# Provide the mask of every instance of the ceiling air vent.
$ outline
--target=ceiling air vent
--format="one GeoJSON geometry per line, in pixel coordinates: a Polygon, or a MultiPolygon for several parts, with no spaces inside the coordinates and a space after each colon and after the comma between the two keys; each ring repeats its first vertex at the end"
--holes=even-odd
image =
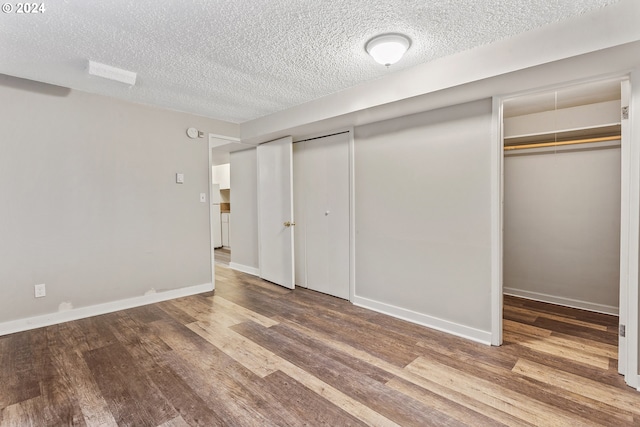
{"type": "Polygon", "coordinates": [[[89,61],[89,74],[116,81],[127,84],[132,86],[135,85],[137,73],[114,67],[96,62],[93,61],[89,61]]]}

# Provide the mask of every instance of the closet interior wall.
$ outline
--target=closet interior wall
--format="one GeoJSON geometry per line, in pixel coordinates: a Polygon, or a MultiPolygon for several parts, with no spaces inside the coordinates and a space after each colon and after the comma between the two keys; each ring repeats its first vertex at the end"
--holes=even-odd
{"type": "Polygon", "coordinates": [[[611,314],[618,314],[620,269],[621,152],[619,135],[620,103],[619,94],[617,99],[511,117],[505,104],[504,211],[504,282],[503,289],[506,294],[611,314]],[[510,145],[517,144],[582,139],[604,136],[608,137],[608,141],[584,144],[508,150],[510,145]]]}

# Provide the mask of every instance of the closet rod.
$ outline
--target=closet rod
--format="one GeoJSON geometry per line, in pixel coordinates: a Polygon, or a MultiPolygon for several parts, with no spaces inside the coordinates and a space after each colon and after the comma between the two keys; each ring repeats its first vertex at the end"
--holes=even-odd
{"type": "Polygon", "coordinates": [[[522,149],[546,147],[559,146],[580,144],[601,142],[612,141],[621,139],[621,135],[617,135],[613,136],[601,137],[582,139],[572,140],[567,141],[547,142],[526,144],[520,145],[504,146],[505,151],[522,149]]]}

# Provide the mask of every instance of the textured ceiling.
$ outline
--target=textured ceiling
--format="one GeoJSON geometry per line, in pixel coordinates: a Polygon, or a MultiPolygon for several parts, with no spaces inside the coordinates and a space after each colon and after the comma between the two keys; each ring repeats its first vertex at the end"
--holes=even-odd
{"type": "Polygon", "coordinates": [[[133,1],[127,0],[55,0],[45,2],[46,12],[38,14],[3,13],[0,17],[0,73],[238,123],[257,118],[325,96],[398,70],[499,40],[617,2],[613,0],[395,0],[382,1],[360,0],[200,0],[187,2],[178,0],[133,1]],[[372,36],[387,32],[401,32],[412,38],[412,46],[403,60],[388,69],[374,62],[365,52],[364,45],[372,36]],[[138,79],[134,87],[88,75],[88,59],[138,73],[138,79]]]}

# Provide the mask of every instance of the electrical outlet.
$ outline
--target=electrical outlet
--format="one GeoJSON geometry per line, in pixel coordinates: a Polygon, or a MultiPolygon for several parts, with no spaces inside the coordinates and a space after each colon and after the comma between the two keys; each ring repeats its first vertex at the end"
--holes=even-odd
{"type": "Polygon", "coordinates": [[[46,289],[45,284],[36,284],[38,285],[34,285],[34,293],[36,298],[46,297],[46,289]]]}

